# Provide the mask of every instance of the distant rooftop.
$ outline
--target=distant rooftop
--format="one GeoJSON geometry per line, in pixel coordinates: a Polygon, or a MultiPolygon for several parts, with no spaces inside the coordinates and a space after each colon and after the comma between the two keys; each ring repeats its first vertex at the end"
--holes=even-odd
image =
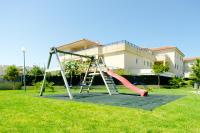
{"type": "Polygon", "coordinates": [[[58,50],[69,51],[74,51],[88,48],[96,46],[102,46],[97,42],[91,41],[87,39],[83,38],[85,39],[81,39],[77,41],[76,41],[66,44],[62,45],[56,48],[60,49],[58,50]]]}
{"type": "Polygon", "coordinates": [[[172,49],[176,49],[178,52],[184,56],[185,56],[183,52],[175,46],[161,46],[163,47],[153,48],[149,48],[150,50],[155,51],[163,51],[172,49]]]}
{"type": "Polygon", "coordinates": [[[200,59],[200,57],[189,57],[187,58],[182,59],[185,61],[192,61],[198,59],[200,59]]]}

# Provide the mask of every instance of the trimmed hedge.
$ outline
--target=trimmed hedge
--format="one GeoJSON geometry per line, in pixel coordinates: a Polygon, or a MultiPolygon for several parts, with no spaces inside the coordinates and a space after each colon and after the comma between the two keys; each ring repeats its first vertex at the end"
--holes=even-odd
{"type": "MultiPolygon", "coordinates": [[[[136,76],[128,75],[124,75],[122,76],[131,82],[131,83],[135,84],[152,85],[157,85],[158,80],[157,76],[153,75],[136,76]]],[[[48,76],[46,80],[50,82],[54,82],[54,85],[64,85],[64,83],[62,77],[63,76],[48,76]]],[[[93,85],[102,85],[104,84],[102,79],[101,76],[97,75],[99,76],[95,76],[93,83],[93,85]]],[[[69,84],[76,85],[80,84],[80,76],[74,76],[71,84],[70,82],[70,78],[67,78],[69,84]]],[[[161,81],[160,85],[169,85],[169,80],[172,78],[166,77],[160,76],[161,81]]],[[[35,77],[29,76],[27,76],[26,79],[26,84],[28,85],[32,85],[32,83],[35,77]]],[[[44,76],[37,76],[36,78],[36,82],[38,82],[42,81],[43,77],[44,76]]],[[[115,84],[119,85],[121,84],[119,80],[114,79],[115,84]]],[[[83,79],[82,77],[81,79],[83,79]]]]}
{"type": "MultiPolygon", "coordinates": [[[[0,90],[13,90],[13,82],[3,81],[4,82],[0,82],[0,90]]],[[[15,89],[17,90],[21,89],[22,85],[22,83],[20,82],[16,82],[15,85],[15,89]]]]}

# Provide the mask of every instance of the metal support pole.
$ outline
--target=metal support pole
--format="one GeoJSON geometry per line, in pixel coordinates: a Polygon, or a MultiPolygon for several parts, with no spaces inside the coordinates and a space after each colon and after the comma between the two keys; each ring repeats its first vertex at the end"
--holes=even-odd
{"type": "MultiPolygon", "coordinates": [[[[40,91],[40,96],[42,96],[45,89],[44,85],[45,85],[46,78],[47,74],[46,70],[45,71],[44,76],[42,84],[40,91]]],[[[52,52],[51,54],[50,52],[49,57],[47,65],[47,68],[46,69],[49,69],[50,64],[52,56],[52,52]]]]}
{"type": "Polygon", "coordinates": [[[23,70],[23,77],[24,89],[26,93],[26,74],[25,70],[26,72],[25,61],[25,49],[23,52],[23,61],[24,59],[23,63],[24,61],[23,70]]]}

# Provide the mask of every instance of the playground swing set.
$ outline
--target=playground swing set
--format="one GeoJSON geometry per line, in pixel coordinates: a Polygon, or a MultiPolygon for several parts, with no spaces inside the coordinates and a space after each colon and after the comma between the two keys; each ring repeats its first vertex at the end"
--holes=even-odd
{"type": "Polygon", "coordinates": [[[45,91],[45,83],[47,75],[47,73],[54,71],[60,71],[61,74],[64,82],[67,93],[70,99],[73,99],[73,96],[70,89],[71,89],[71,81],[69,85],[69,83],[66,78],[64,68],[59,57],[59,53],[65,54],[73,56],[72,55],[82,58],[80,59],[85,58],[89,60],[89,62],[87,68],[82,81],[80,81],[80,93],[86,92],[89,93],[91,87],[95,76],[99,74],[102,78],[107,90],[109,95],[118,94],[120,94],[119,93],[114,82],[113,77],[120,81],[124,86],[135,92],[141,96],[147,96],[148,94],[148,92],[146,90],[140,89],[135,86],[128,81],[128,80],[121,76],[115,73],[107,67],[102,56],[100,56],[96,59],[94,56],[90,56],[78,54],[66,51],[59,50],[55,47],[53,47],[50,49],[48,63],[47,62],[47,67],[44,74],[43,80],[40,91],[40,96],[42,96],[45,91]],[[55,54],[59,67],[56,69],[50,69],[50,66],[53,54],[54,56],[55,54]]]}

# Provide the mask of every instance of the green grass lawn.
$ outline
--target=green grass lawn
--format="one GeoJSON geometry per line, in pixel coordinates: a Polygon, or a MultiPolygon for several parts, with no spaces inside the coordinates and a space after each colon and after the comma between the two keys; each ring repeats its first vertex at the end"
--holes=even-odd
{"type": "MultiPolygon", "coordinates": [[[[155,89],[149,94],[159,94],[182,95],[186,95],[186,96],[157,108],[152,111],[149,111],[136,108],[129,108],[105,105],[60,100],[37,97],[38,93],[36,90],[32,90],[31,86],[26,93],[22,90],[4,90],[0,91],[0,132],[2,133],[6,132],[10,133],[25,132],[23,133],[37,132],[41,133],[45,132],[50,133],[70,132],[74,133],[89,132],[93,133],[100,132],[112,132],[116,133],[121,132],[139,132],[143,133],[146,132],[150,133],[161,132],[182,132],[200,132],[200,95],[193,94],[191,88],[169,89],[155,89]]],[[[56,87],[56,93],[65,93],[64,87],[56,87]]],[[[120,86],[120,92],[131,92],[120,86]]],[[[99,89],[91,91],[106,91],[98,86],[99,89]]],[[[52,92],[47,91],[46,93],[51,94],[52,92]]],[[[78,90],[73,91],[77,92],[78,90]]]]}

